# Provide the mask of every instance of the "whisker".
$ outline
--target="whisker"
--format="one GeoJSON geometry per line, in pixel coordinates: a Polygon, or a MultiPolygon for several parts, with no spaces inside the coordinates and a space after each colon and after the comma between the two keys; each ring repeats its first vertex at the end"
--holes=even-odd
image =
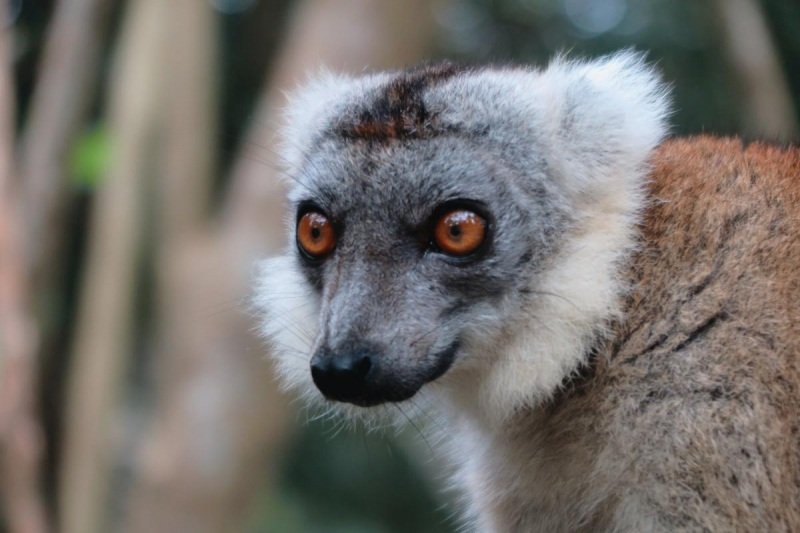
{"type": "Polygon", "coordinates": [[[403,415],[406,419],[411,425],[415,429],[426,444],[431,454],[435,459],[436,455],[428,440],[418,427],[405,412],[402,408],[400,404],[393,404],[403,415]]]}
{"type": "Polygon", "coordinates": [[[536,294],[554,297],[562,300],[573,306],[577,311],[582,311],[580,307],[569,299],[559,294],[546,291],[531,291],[532,294],[536,294]]]}

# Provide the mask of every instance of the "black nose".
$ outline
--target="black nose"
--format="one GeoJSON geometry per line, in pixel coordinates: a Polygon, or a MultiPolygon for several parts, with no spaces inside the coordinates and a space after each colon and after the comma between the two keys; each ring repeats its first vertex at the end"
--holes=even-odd
{"type": "Polygon", "coordinates": [[[370,373],[373,368],[373,356],[368,352],[360,351],[340,354],[326,354],[318,353],[312,358],[311,369],[313,381],[320,391],[329,399],[354,403],[366,403],[366,395],[370,373]]]}

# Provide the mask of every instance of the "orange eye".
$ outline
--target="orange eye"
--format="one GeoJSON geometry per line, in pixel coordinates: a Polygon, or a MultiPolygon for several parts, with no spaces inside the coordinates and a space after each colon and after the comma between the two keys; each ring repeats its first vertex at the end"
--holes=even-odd
{"type": "Polygon", "coordinates": [[[333,250],[336,241],[332,225],[328,219],[322,214],[318,212],[309,212],[302,216],[298,224],[297,231],[297,242],[303,251],[313,258],[318,259],[327,255],[333,250]]]}
{"type": "Polygon", "coordinates": [[[486,234],[486,221],[476,213],[463,209],[457,209],[447,213],[437,221],[434,232],[434,242],[442,251],[450,255],[460,257],[466,256],[476,251],[483,242],[486,234]]]}

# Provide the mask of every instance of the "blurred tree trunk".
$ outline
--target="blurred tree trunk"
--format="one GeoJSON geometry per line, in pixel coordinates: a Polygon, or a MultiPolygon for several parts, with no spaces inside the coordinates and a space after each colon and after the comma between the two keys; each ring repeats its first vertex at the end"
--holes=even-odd
{"type": "Polygon", "coordinates": [[[134,321],[135,282],[140,261],[141,240],[145,223],[143,202],[146,176],[149,172],[158,121],[162,56],[164,52],[163,27],[166,23],[163,0],[139,0],[130,3],[121,36],[112,84],[108,114],[115,161],[114,167],[99,185],[96,194],[90,232],[89,254],[84,274],[72,363],[69,376],[61,482],[59,497],[61,530],[65,533],[98,533],[107,531],[105,523],[110,475],[114,459],[113,430],[119,417],[119,403],[134,321]]]}
{"type": "MultiPolygon", "coordinates": [[[[36,82],[19,142],[17,179],[19,186],[17,202],[25,247],[23,259],[29,286],[26,296],[38,326],[37,360],[39,372],[37,383],[42,387],[36,394],[46,431],[50,431],[48,444],[58,443],[59,424],[53,421],[61,419],[61,370],[67,357],[64,339],[70,319],[66,308],[69,265],[68,249],[75,239],[69,232],[76,196],[68,178],[69,157],[88,115],[97,91],[103,45],[112,9],[118,3],[114,0],[56,0],[47,32],[44,48],[38,69],[36,82]]],[[[48,480],[58,475],[53,471],[58,467],[57,450],[49,449],[45,455],[44,467],[48,480]]],[[[55,492],[55,487],[47,486],[48,497],[55,492]]]]}
{"type": "Polygon", "coordinates": [[[764,13],[756,0],[714,0],[724,32],[728,60],[738,78],[742,102],[742,128],[745,135],[785,141],[791,140],[798,131],[789,85],[785,77],[764,13]]]}
{"type": "Polygon", "coordinates": [[[184,66],[170,69],[168,92],[182,101],[168,112],[165,173],[162,188],[160,241],[158,247],[159,352],[155,358],[156,391],[152,427],[144,441],[129,500],[124,531],[147,533],[155,531],[229,532],[242,530],[255,494],[274,469],[277,452],[285,436],[286,405],[277,391],[262,341],[254,331],[255,321],[240,307],[249,294],[253,262],[263,255],[276,252],[283,241],[282,191],[272,148],[274,132],[262,126],[275,121],[275,109],[283,104],[282,91],[301,81],[308,69],[323,65],[358,71],[366,65],[374,67],[396,66],[419,60],[428,47],[432,24],[427,1],[387,2],[380,0],[316,0],[301,3],[289,30],[289,37],[261,104],[258,118],[234,171],[231,190],[219,222],[202,224],[198,215],[204,211],[211,167],[210,149],[213,139],[202,131],[214,125],[212,98],[213,73],[204,62],[213,56],[214,29],[203,5],[192,0],[179,0],[172,3],[173,20],[183,20],[180,34],[174,34],[170,62],[184,66]],[[219,313],[219,304],[236,309],[219,313]]]}
{"type": "Polygon", "coordinates": [[[35,284],[48,283],[51,274],[59,270],[60,263],[54,260],[63,239],[63,219],[70,197],[66,172],[68,154],[83,123],[95,93],[96,80],[105,30],[115,0],[59,0],[48,32],[36,86],[20,144],[20,174],[22,178],[22,202],[28,241],[27,263],[32,269],[35,284]]]}
{"type": "MultiPolygon", "coordinates": [[[[19,185],[14,179],[14,99],[11,67],[10,30],[4,29],[0,32],[0,495],[11,533],[44,533],[46,529],[44,506],[40,496],[39,461],[41,456],[42,440],[41,430],[35,417],[34,394],[36,367],[35,357],[37,340],[36,328],[30,313],[30,285],[25,262],[26,255],[24,228],[19,207],[19,185]]],[[[0,27],[5,29],[6,5],[0,7],[0,27]]]]}

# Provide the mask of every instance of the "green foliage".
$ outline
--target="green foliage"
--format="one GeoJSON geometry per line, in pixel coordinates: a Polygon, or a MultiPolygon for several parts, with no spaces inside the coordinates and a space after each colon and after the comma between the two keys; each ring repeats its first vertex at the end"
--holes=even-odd
{"type": "Polygon", "coordinates": [[[70,154],[69,163],[69,174],[71,182],[79,187],[94,189],[101,181],[108,171],[112,159],[110,138],[104,126],[100,124],[86,130],[78,139],[70,154]]]}

